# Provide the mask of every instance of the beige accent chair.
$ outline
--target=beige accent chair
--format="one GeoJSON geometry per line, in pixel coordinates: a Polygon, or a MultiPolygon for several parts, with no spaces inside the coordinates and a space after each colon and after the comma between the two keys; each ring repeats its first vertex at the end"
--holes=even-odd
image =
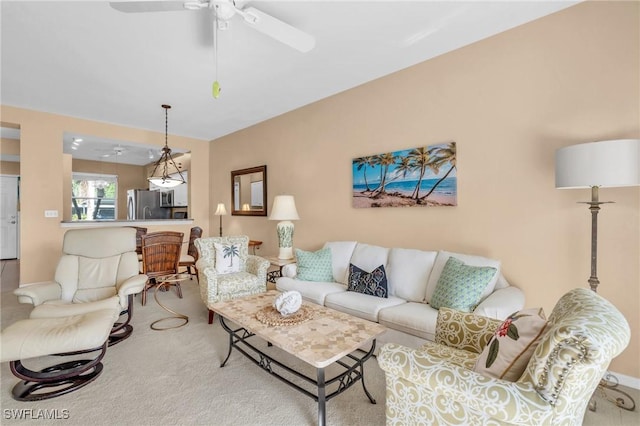
{"type": "Polygon", "coordinates": [[[133,327],[129,324],[133,310],[133,296],[143,290],[148,276],[139,273],[138,257],[136,251],[136,230],[129,227],[109,228],[75,229],[66,232],[63,239],[62,255],[58,263],[53,280],[24,285],[14,291],[20,303],[32,303],[35,307],[31,314],[31,318],[45,318],[84,314],[99,309],[104,309],[105,300],[117,296],[121,315],[127,315],[124,322],[114,324],[109,339],[110,345],[120,342],[131,334],[133,327]]]}
{"type": "Polygon", "coordinates": [[[266,292],[266,274],[271,262],[258,256],[248,254],[249,237],[245,236],[227,236],[225,237],[213,237],[196,239],[195,244],[198,251],[198,259],[196,263],[196,267],[202,300],[209,310],[208,324],[213,323],[214,313],[209,307],[214,303],[240,297],[266,292]],[[239,271],[234,273],[220,274],[216,269],[216,254],[215,243],[236,246],[238,251],[239,271]]]}
{"type": "MultiPolygon", "coordinates": [[[[418,349],[412,349],[395,344],[386,344],[380,350],[378,361],[386,376],[386,425],[429,424],[468,425],[493,425],[504,424],[537,425],[547,424],[580,425],[593,393],[606,371],[610,361],[624,350],[630,339],[629,325],[620,312],[609,302],[594,292],[585,288],[577,288],[561,297],[548,320],[548,326],[521,377],[514,382],[487,377],[472,371],[476,359],[490,336],[467,338],[475,332],[462,325],[465,321],[447,325],[450,330],[441,335],[440,343],[429,342],[418,349]],[[452,334],[453,327],[460,329],[452,334]]],[[[492,333],[493,326],[477,327],[477,334],[492,333]]]]}

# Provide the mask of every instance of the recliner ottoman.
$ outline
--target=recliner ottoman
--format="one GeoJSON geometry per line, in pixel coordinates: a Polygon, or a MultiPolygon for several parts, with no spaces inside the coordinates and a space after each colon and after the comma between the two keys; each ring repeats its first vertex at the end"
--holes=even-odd
{"type": "Polygon", "coordinates": [[[43,317],[36,311],[35,317],[18,321],[1,331],[1,341],[0,362],[10,362],[11,373],[23,380],[14,386],[12,393],[14,399],[22,401],[34,401],[52,398],[77,390],[94,380],[101,374],[103,367],[101,361],[105,354],[112,328],[120,313],[118,298],[112,297],[108,305],[102,301],[95,305],[96,310],[84,312],[74,315],[64,315],[64,307],[50,310],[51,316],[43,317]],[[61,363],[37,371],[23,365],[24,360],[51,355],[71,355],[100,351],[95,357],[88,359],[78,359],[61,363]]]}

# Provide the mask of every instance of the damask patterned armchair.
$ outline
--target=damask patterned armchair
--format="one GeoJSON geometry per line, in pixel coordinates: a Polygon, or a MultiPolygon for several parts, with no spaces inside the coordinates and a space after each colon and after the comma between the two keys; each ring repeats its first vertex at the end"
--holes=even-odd
{"type": "Polygon", "coordinates": [[[415,350],[395,344],[387,344],[381,348],[378,361],[386,376],[386,407],[387,425],[398,424],[494,425],[503,424],[541,425],[546,424],[580,425],[592,395],[610,363],[628,344],[630,336],[629,326],[622,314],[609,302],[594,292],[585,288],[578,288],[567,293],[558,302],[548,320],[548,325],[521,377],[514,382],[484,376],[471,370],[482,349],[497,326],[483,319],[478,323],[467,318],[465,322],[450,322],[438,338],[441,344],[430,342],[415,350]]]}
{"type": "MultiPolygon", "coordinates": [[[[248,254],[248,246],[249,238],[245,236],[218,237],[200,238],[194,241],[198,252],[198,259],[195,265],[197,271],[201,297],[207,308],[217,302],[259,293],[266,292],[266,274],[271,262],[258,256],[248,254]]],[[[213,322],[214,312],[209,308],[209,325],[213,322]]]]}

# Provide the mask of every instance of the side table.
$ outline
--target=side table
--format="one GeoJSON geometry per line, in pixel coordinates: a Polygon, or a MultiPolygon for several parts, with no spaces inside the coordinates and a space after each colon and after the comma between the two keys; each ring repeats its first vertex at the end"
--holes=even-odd
{"type": "Polygon", "coordinates": [[[151,323],[150,328],[154,330],[161,331],[182,327],[187,324],[189,320],[188,316],[174,311],[162,304],[158,299],[158,291],[162,289],[164,286],[169,287],[173,283],[188,280],[192,277],[189,273],[179,273],[177,274],[173,274],[156,277],[156,282],[160,283],[155,287],[154,297],[159,306],[168,312],[175,315],[168,317],[162,318],[151,323]],[[163,327],[158,327],[157,324],[164,321],[173,319],[183,320],[183,322],[175,326],[163,327]]]}
{"type": "Polygon", "coordinates": [[[269,261],[272,266],[278,267],[278,270],[269,271],[267,274],[267,282],[275,283],[277,278],[282,277],[282,268],[287,265],[296,263],[295,258],[289,259],[281,259],[276,256],[264,256],[265,259],[269,261]]]}
{"type": "Polygon", "coordinates": [[[255,255],[256,255],[256,249],[259,249],[262,244],[262,241],[254,240],[250,240],[248,244],[248,248],[251,249],[252,249],[252,254],[255,255]]]}

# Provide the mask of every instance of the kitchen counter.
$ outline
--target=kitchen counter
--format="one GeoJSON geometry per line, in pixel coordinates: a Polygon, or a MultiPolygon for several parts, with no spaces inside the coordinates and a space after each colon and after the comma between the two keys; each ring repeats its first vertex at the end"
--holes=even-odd
{"type": "Polygon", "coordinates": [[[110,227],[133,226],[151,226],[174,225],[193,225],[193,219],[159,219],[157,220],[97,220],[75,221],[64,221],[60,222],[62,228],[73,228],[96,227],[110,227]]]}

